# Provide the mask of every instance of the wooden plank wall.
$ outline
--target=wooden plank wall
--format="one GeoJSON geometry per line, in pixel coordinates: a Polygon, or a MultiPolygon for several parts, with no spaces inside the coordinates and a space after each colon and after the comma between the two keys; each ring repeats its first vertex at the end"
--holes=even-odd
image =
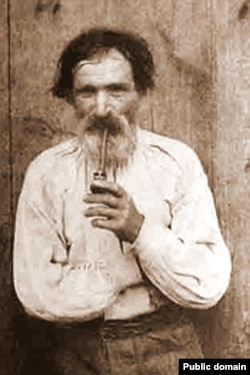
{"type": "Polygon", "coordinates": [[[233,274],[230,292],[224,300],[223,313],[216,323],[224,326],[223,332],[228,333],[223,335],[224,341],[214,344],[223,355],[231,357],[250,357],[250,294],[249,290],[250,282],[250,255],[249,251],[250,237],[249,225],[250,221],[250,78],[250,1],[238,2],[238,8],[235,2],[228,0],[223,2],[217,1],[212,1],[214,23],[218,26],[214,42],[217,65],[215,80],[217,111],[214,127],[214,158],[213,162],[214,176],[214,191],[221,223],[225,238],[232,252],[233,264],[233,274]]]}
{"type": "Polygon", "coordinates": [[[0,208],[0,252],[1,256],[0,269],[0,374],[13,374],[12,361],[14,346],[14,338],[12,334],[13,330],[11,324],[12,306],[11,265],[11,222],[12,218],[11,211],[11,196],[10,177],[11,173],[10,156],[10,140],[11,136],[10,131],[10,98],[8,77],[9,71],[9,53],[8,42],[9,38],[8,15],[8,2],[4,0],[0,2],[0,46],[1,50],[0,67],[0,101],[1,105],[0,114],[0,127],[1,131],[0,142],[0,197],[1,201],[0,208]]]}
{"type": "MultiPolygon", "coordinates": [[[[7,279],[10,284],[9,243],[11,205],[15,208],[24,173],[30,160],[42,150],[72,135],[76,129],[71,107],[52,98],[50,91],[56,62],[63,46],[83,29],[93,26],[110,26],[132,29],[146,37],[152,49],[156,63],[156,89],[152,96],[150,111],[146,101],[141,118],[143,126],[156,132],[180,139],[192,146],[199,154],[214,192],[220,220],[224,235],[234,254],[235,269],[230,291],[220,304],[209,312],[194,314],[207,356],[228,356],[237,351],[243,357],[247,355],[247,331],[249,320],[249,293],[245,284],[249,283],[248,268],[249,264],[247,223],[249,219],[246,202],[249,197],[248,189],[249,153],[247,114],[247,104],[245,83],[239,73],[243,66],[247,73],[245,60],[236,66],[232,64],[234,54],[240,57],[250,52],[247,43],[246,10],[240,22],[238,16],[243,0],[146,0],[77,0],[67,1],[25,0],[25,7],[19,0],[9,0],[10,10],[8,19],[7,4],[6,0],[0,4],[0,15],[3,27],[0,37],[0,44],[6,58],[0,81],[1,109],[0,114],[3,150],[0,178],[4,189],[1,193],[4,203],[0,221],[6,245],[2,251],[4,256],[2,283],[7,279]],[[235,100],[231,77],[232,71],[235,85],[242,94],[235,100]],[[12,174],[13,198],[8,192],[12,190],[6,183],[11,180],[8,173],[12,174]],[[10,35],[11,58],[8,62],[8,31],[10,35]],[[7,63],[11,64],[11,79],[8,84],[7,63]],[[236,112],[227,104],[231,101],[240,107],[236,112]],[[8,107],[8,96],[11,91],[11,108],[8,107]],[[225,41],[233,50],[223,48],[225,41]],[[11,150],[12,164],[8,164],[11,150]],[[241,340],[235,339],[241,331],[241,340]],[[241,196],[239,201],[238,192],[239,186],[241,196]],[[8,112],[12,121],[8,122],[8,112]]],[[[17,362],[21,361],[24,349],[20,347],[17,362]]],[[[21,311],[16,309],[13,318],[15,322],[21,311]]],[[[2,311],[1,318],[8,315],[2,311]]],[[[2,300],[8,300],[5,293],[2,300]]]]}

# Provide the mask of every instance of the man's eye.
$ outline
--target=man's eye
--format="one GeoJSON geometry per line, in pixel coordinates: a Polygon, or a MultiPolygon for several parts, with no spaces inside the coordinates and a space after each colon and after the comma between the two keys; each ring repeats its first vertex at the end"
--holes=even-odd
{"type": "Polygon", "coordinates": [[[96,93],[96,92],[95,88],[90,86],[85,86],[87,87],[84,87],[76,91],[76,94],[83,97],[87,97],[92,95],[96,93]]]}
{"type": "Polygon", "coordinates": [[[124,86],[110,86],[109,89],[109,91],[112,95],[117,96],[123,95],[127,90],[124,86]]]}

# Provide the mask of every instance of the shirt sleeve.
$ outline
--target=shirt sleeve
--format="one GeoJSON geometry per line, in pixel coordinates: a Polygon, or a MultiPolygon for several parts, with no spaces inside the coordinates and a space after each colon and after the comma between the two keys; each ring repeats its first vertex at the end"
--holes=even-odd
{"type": "Polygon", "coordinates": [[[91,262],[87,261],[75,266],[68,263],[67,256],[67,247],[63,239],[59,234],[52,216],[48,213],[48,209],[39,195],[40,186],[43,180],[37,177],[35,169],[27,173],[22,191],[19,200],[16,219],[14,250],[14,283],[16,292],[27,313],[51,321],[87,320],[99,316],[107,306],[115,300],[115,293],[112,279],[108,273],[104,264],[99,260],[91,262]]]}
{"type": "MultiPolygon", "coordinates": [[[[229,251],[223,240],[219,227],[213,199],[207,180],[199,160],[193,151],[189,150],[186,156],[186,161],[182,168],[182,173],[178,180],[179,197],[172,203],[168,202],[172,219],[168,228],[158,217],[145,216],[144,223],[136,240],[129,249],[134,249],[142,268],[152,283],[165,295],[177,304],[187,308],[206,309],[216,304],[224,294],[229,284],[231,269],[231,261],[229,251]]],[[[161,175],[159,183],[167,186],[168,176],[161,175]]]]}

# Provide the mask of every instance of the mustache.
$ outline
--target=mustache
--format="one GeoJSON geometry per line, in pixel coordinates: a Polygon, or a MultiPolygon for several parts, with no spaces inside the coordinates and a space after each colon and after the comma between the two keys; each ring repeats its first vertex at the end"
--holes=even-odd
{"type": "Polygon", "coordinates": [[[119,134],[123,133],[123,129],[122,122],[123,124],[121,117],[115,115],[110,113],[104,116],[90,115],[85,118],[86,124],[86,129],[85,127],[86,132],[93,132],[98,130],[102,130],[102,131],[107,128],[109,132],[109,134],[115,136],[119,134]]]}
{"type": "Polygon", "coordinates": [[[100,153],[103,145],[103,141],[105,138],[105,133],[107,136],[107,142],[106,144],[107,148],[106,161],[108,166],[116,165],[121,167],[126,164],[136,148],[137,136],[136,126],[131,122],[122,114],[116,114],[110,112],[104,116],[97,115],[94,113],[90,113],[86,115],[78,115],[78,136],[87,156],[95,162],[100,161],[100,153]],[[108,129],[108,133],[104,131],[108,129]]]}

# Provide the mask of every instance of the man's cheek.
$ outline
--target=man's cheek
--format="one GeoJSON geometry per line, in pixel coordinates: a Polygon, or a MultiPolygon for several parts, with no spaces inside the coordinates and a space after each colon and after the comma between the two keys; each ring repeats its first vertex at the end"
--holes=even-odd
{"type": "Polygon", "coordinates": [[[132,107],[133,108],[136,107],[136,103],[137,101],[132,97],[125,95],[126,96],[122,96],[110,99],[109,105],[110,103],[110,105],[116,113],[117,114],[125,114],[125,113],[130,111],[132,107]]]}
{"type": "Polygon", "coordinates": [[[77,105],[76,103],[74,106],[76,116],[78,120],[80,120],[84,119],[85,115],[86,117],[86,112],[82,107],[82,106],[77,105]]]}
{"type": "Polygon", "coordinates": [[[134,105],[129,105],[131,106],[126,106],[124,109],[123,114],[129,123],[133,122],[137,115],[138,111],[137,109],[138,107],[134,105]]]}
{"type": "Polygon", "coordinates": [[[82,117],[84,117],[90,114],[93,110],[94,105],[93,100],[84,98],[84,100],[76,97],[74,101],[74,106],[77,116],[82,117]]]}

